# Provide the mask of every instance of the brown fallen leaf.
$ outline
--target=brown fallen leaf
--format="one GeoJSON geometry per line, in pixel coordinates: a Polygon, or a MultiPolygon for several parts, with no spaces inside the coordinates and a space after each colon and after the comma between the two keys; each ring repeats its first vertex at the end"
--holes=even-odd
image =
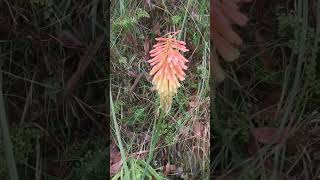
{"type": "Polygon", "coordinates": [[[115,163],[110,166],[110,175],[112,176],[118,173],[120,170],[122,166],[122,160],[119,161],[115,163]]]}
{"type": "Polygon", "coordinates": [[[121,156],[120,152],[117,147],[116,145],[112,144],[111,143],[110,150],[110,165],[117,162],[121,160],[121,156]]]}
{"type": "Polygon", "coordinates": [[[195,120],[193,126],[193,130],[194,134],[197,138],[201,138],[203,136],[203,132],[205,128],[203,124],[198,120],[195,120]]]}
{"type": "MultiPolygon", "coordinates": [[[[110,148],[110,175],[112,176],[118,173],[121,169],[123,163],[121,158],[121,154],[117,147],[113,144],[112,144],[110,148]]],[[[144,158],[145,158],[147,154],[150,151],[138,151],[140,152],[136,152],[129,155],[129,157],[137,159],[144,158]]]]}
{"type": "Polygon", "coordinates": [[[164,170],[164,175],[167,176],[170,174],[171,174],[175,173],[177,169],[176,165],[171,165],[169,162],[165,165],[164,170]]]}
{"type": "Polygon", "coordinates": [[[196,108],[199,104],[199,102],[197,96],[192,96],[191,95],[189,104],[190,108],[196,108]]]}
{"type": "Polygon", "coordinates": [[[111,144],[110,147],[110,175],[114,175],[119,172],[120,168],[121,170],[122,163],[121,156],[120,152],[115,144],[111,144]]]}

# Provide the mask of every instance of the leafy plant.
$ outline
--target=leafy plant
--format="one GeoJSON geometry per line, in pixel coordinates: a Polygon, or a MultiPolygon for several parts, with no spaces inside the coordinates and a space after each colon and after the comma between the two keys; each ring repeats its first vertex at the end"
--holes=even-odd
{"type": "Polygon", "coordinates": [[[123,15],[114,20],[113,25],[113,32],[117,32],[122,28],[126,30],[129,30],[135,27],[139,20],[143,18],[150,18],[150,16],[147,11],[144,10],[140,8],[137,8],[133,13],[127,14],[121,14],[123,15]]]}

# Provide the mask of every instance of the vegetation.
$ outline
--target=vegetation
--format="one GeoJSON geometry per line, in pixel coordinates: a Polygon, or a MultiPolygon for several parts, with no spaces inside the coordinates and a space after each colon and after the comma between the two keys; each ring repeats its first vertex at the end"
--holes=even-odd
{"type": "Polygon", "coordinates": [[[320,89],[320,1],[312,0],[209,0],[113,0],[109,1],[97,0],[2,0],[0,4],[0,179],[93,180],[105,180],[109,172],[113,180],[142,179],[207,179],[230,180],[318,180],[320,176],[320,115],[319,111],[320,89]],[[180,63],[169,71],[162,69],[169,82],[157,77],[157,63],[165,62],[170,54],[180,63]],[[104,47],[110,37],[110,51],[104,47]],[[110,68],[105,61],[110,55],[110,68]],[[171,73],[175,74],[179,80],[175,81],[171,73]],[[110,112],[110,122],[106,121],[110,112]]]}
{"type": "Polygon", "coordinates": [[[115,160],[111,159],[110,170],[115,178],[126,179],[133,175],[129,172],[141,172],[139,167],[143,168],[143,174],[147,179],[153,176],[157,179],[170,178],[180,178],[209,179],[209,52],[209,1],[205,0],[199,1],[190,0],[176,1],[111,1],[111,20],[112,24],[111,35],[111,95],[112,99],[111,108],[114,112],[111,125],[111,134],[112,142],[116,148],[109,153],[115,160]],[[185,79],[174,96],[170,111],[166,114],[160,107],[160,99],[152,83],[152,78],[149,74],[151,68],[147,60],[151,59],[148,53],[156,42],[155,38],[161,37],[170,32],[182,31],[176,36],[178,40],[184,41],[189,51],[182,54],[188,61],[185,79]]]}
{"type": "Polygon", "coordinates": [[[215,179],[238,179],[242,180],[255,179],[277,180],[288,179],[314,180],[319,178],[320,174],[319,159],[319,110],[319,57],[320,26],[319,17],[320,3],[316,1],[293,0],[289,1],[262,1],[256,3],[243,5],[242,10],[250,19],[249,23],[239,31],[246,44],[242,49],[240,58],[233,63],[223,62],[222,67],[226,72],[226,80],[222,83],[215,83],[215,95],[212,131],[214,135],[212,149],[214,156],[211,163],[215,179]]]}
{"type": "Polygon", "coordinates": [[[106,11],[104,1],[99,0],[91,1],[69,0],[65,1],[49,0],[5,0],[0,2],[0,78],[0,108],[1,112],[0,143],[0,179],[46,179],[50,180],[85,179],[99,180],[107,177],[107,158],[105,154],[107,147],[107,142],[104,131],[106,107],[103,99],[105,90],[105,48],[102,48],[105,40],[105,31],[103,15],[106,11]]]}

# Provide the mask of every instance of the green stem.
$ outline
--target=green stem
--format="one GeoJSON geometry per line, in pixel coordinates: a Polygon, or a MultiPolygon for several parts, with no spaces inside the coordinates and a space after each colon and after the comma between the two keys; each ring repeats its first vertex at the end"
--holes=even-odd
{"type": "Polygon", "coordinates": [[[182,36],[183,31],[187,18],[188,11],[191,3],[191,0],[188,0],[186,10],[184,16],[184,17],[181,28],[182,33],[180,33],[177,39],[181,40],[179,39],[181,39],[181,34],[182,36]]]}
{"type": "MultiPolygon", "coordinates": [[[[150,148],[149,155],[146,163],[149,164],[150,164],[151,160],[153,159],[153,155],[157,144],[160,136],[161,134],[161,126],[160,126],[165,118],[165,114],[160,107],[160,112],[159,119],[156,119],[154,122],[152,134],[152,136],[150,148]]],[[[144,180],[146,175],[147,170],[147,166],[145,166],[144,173],[141,179],[144,180]]]]}

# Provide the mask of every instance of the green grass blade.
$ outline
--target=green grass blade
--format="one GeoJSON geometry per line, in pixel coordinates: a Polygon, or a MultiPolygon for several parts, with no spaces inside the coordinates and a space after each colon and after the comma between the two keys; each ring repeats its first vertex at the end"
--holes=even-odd
{"type": "Polygon", "coordinates": [[[15,159],[13,151],[12,143],[10,137],[9,129],[6,117],[6,113],[3,95],[2,88],[2,75],[0,72],[0,122],[2,135],[4,144],[4,148],[6,159],[7,164],[9,172],[10,179],[13,180],[19,180],[18,172],[17,171],[15,159]]]}
{"type": "Polygon", "coordinates": [[[113,103],[112,94],[110,90],[110,104],[112,116],[114,126],[116,133],[116,135],[120,151],[122,159],[124,170],[124,175],[126,179],[130,179],[129,178],[130,173],[127,165],[126,156],[121,139],[121,137],[118,124],[117,123],[114,107],[113,103]]]}
{"type": "MultiPolygon", "coordinates": [[[[160,115],[158,120],[155,120],[153,129],[151,142],[149,154],[146,164],[150,164],[152,159],[153,159],[153,154],[155,150],[156,145],[158,141],[159,137],[161,133],[161,129],[159,128],[165,115],[164,114],[164,113],[161,109],[160,111],[160,115]]],[[[147,170],[147,166],[145,166],[144,175],[143,173],[142,180],[144,180],[147,170]]]]}

